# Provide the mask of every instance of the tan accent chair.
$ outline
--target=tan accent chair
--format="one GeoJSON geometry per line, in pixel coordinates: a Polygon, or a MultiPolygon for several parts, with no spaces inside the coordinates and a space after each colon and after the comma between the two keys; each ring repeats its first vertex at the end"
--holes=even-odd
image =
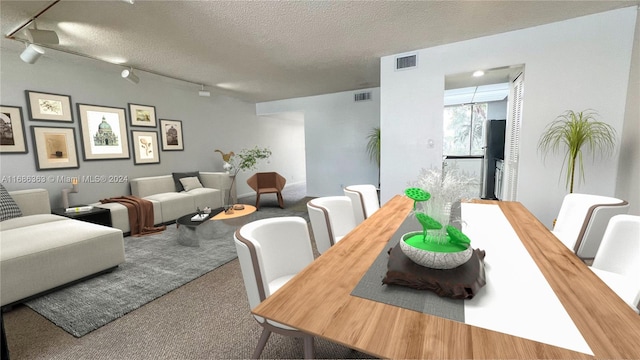
{"type": "Polygon", "coordinates": [[[253,175],[247,180],[247,184],[257,193],[256,198],[256,209],[259,209],[260,196],[263,194],[274,193],[276,194],[280,208],[284,208],[284,203],[281,191],[284,187],[286,183],[286,179],[276,172],[260,172],[253,175]]]}

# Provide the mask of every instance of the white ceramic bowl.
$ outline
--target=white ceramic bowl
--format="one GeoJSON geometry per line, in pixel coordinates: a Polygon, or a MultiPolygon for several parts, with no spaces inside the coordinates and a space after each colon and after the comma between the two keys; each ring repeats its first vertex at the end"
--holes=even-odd
{"type": "Polygon", "coordinates": [[[417,234],[421,234],[421,231],[405,233],[400,240],[400,247],[406,256],[419,265],[430,268],[437,269],[453,269],[467,262],[471,257],[473,253],[473,248],[470,247],[463,251],[446,253],[444,252],[434,252],[421,249],[409,245],[403,240],[417,234]]]}

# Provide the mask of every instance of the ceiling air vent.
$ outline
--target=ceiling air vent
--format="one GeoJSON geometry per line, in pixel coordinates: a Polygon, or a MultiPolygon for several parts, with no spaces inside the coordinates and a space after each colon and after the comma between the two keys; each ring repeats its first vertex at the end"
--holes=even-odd
{"type": "Polygon", "coordinates": [[[413,54],[413,55],[404,56],[396,58],[396,70],[406,69],[411,68],[413,68],[417,66],[417,54],[413,54]]]}
{"type": "Polygon", "coordinates": [[[355,93],[354,96],[354,101],[357,102],[362,101],[366,101],[371,100],[371,92],[363,92],[361,93],[355,93]]]}

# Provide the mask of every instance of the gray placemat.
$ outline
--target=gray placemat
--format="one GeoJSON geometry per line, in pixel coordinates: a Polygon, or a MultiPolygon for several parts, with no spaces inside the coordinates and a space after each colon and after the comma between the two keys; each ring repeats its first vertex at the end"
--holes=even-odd
{"type": "Polygon", "coordinates": [[[419,290],[397,285],[385,285],[381,282],[387,272],[388,251],[396,245],[403,234],[411,231],[420,230],[421,226],[413,216],[409,216],[399,228],[351,293],[351,295],[428,314],[437,316],[464,323],[464,300],[440,297],[436,294],[428,290],[419,290]]]}

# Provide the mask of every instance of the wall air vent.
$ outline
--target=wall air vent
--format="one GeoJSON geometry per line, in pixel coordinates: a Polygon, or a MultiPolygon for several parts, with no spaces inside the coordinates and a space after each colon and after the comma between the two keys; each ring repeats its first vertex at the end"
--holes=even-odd
{"type": "Polygon", "coordinates": [[[371,100],[371,92],[363,92],[361,93],[355,93],[354,96],[354,101],[357,102],[362,101],[366,101],[371,100]]]}
{"type": "Polygon", "coordinates": [[[399,70],[412,68],[417,67],[417,54],[413,54],[411,55],[404,56],[398,57],[396,59],[396,70],[399,70]]]}

